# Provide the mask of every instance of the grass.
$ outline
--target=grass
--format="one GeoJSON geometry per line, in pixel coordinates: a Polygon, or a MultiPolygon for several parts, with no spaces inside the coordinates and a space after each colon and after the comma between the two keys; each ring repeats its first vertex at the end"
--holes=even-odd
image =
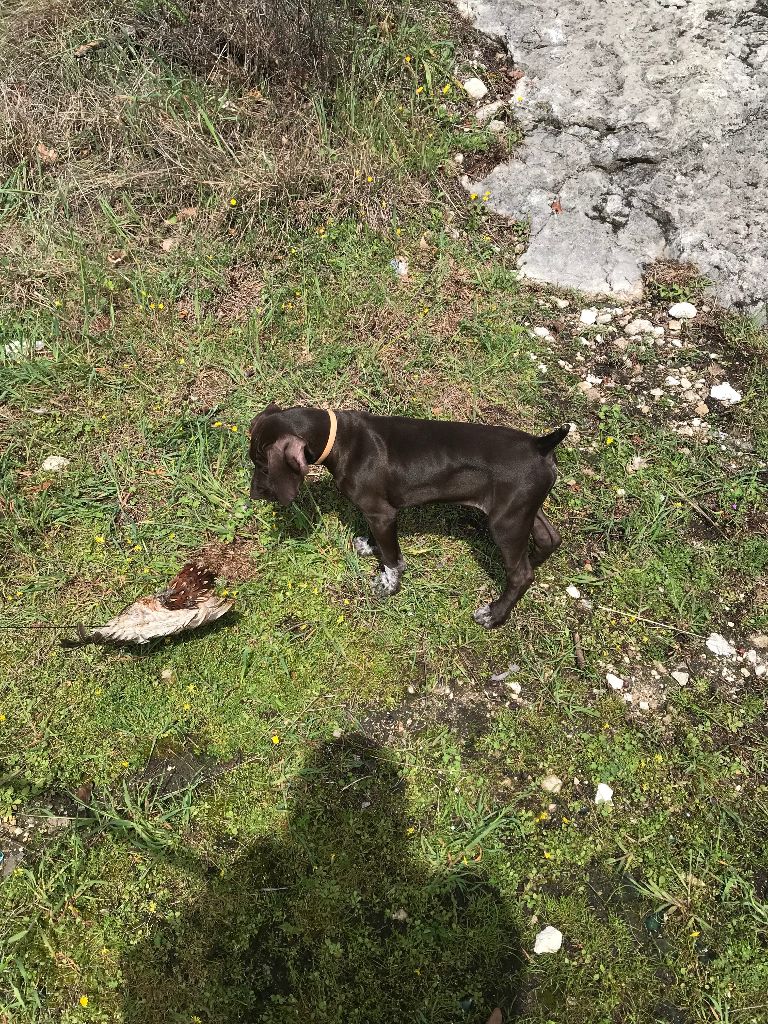
{"type": "MultiPolygon", "coordinates": [[[[514,274],[515,231],[493,221],[455,186],[457,149],[481,162],[497,143],[468,124],[453,73],[474,59],[456,24],[440,11],[368,22],[351,66],[306,63],[292,93],[290,70],[243,67],[227,58],[187,60],[200,25],[142,3],[120,13],[46,2],[9,11],[6,104],[2,229],[7,242],[0,300],[0,379],[0,673],[0,835],[9,872],[0,889],[0,1017],[17,1022],[369,1021],[484,1022],[497,1003],[526,1024],[760,1023],[768,1013],[765,679],[735,667],[729,679],[703,642],[715,630],[743,648],[766,629],[766,339],[746,322],[714,311],[687,328],[679,355],[635,339],[627,353],[651,380],[687,363],[701,374],[717,355],[745,401],[710,417],[724,438],[681,437],[675,405],[662,398],[644,413],[631,383],[617,385],[604,405],[589,402],[568,370],[584,360],[601,378],[617,372],[616,353],[542,291],[524,287],[514,274]],[[487,635],[471,622],[471,611],[500,585],[500,563],[479,515],[455,509],[417,509],[402,517],[408,572],[398,597],[379,604],[367,586],[372,569],[349,548],[360,522],[321,474],[287,511],[247,502],[246,430],[251,417],[271,399],[512,424],[541,432],[572,419],[581,437],[560,450],[561,476],[548,510],[566,540],[504,629],[487,635]],[[236,615],[211,631],[139,652],[93,647],[64,650],[47,624],[96,623],[169,578],[190,552],[205,548],[221,565],[221,587],[236,595],[236,615]],[[605,671],[619,671],[649,698],[647,714],[606,691],[605,671]],[[566,936],[560,954],[533,957],[533,937],[548,923],[566,936]],[[41,64],[22,89],[19,67],[31,51],[41,64]],[[593,805],[597,782],[614,787],[612,807],[593,805]],[[39,468],[51,453],[71,459],[56,475],[39,468]],[[73,47],[102,36],[106,45],[79,59],[73,47]],[[58,152],[53,164],[31,156],[40,140],[58,152]],[[554,798],[538,782],[553,772],[564,781],[554,798]],[[530,335],[534,324],[551,324],[555,342],[530,335]],[[691,677],[683,687],[661,673],[684,667],[691,677]],[[389,265],[394,256],[410,261],[405,281],[389,265]],[[586,665],[573,660],[577,632],[586,665]],[[564,594],[574,583],[587,603],[564,594]]],[[[653,303],[701,298],[697,275],[661,268],[650,281],[653,303]]],[[[502,72],[481,74],[503,91],[502,72]]]]}

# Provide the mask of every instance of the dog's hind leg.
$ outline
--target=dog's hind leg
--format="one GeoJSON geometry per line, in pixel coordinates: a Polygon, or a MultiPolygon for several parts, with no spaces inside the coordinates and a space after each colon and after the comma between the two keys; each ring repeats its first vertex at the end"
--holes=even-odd
{"type": "Polygon", "coordinates": [[[562,539],[558,531],[540,508],[535,517],[531,533],[533,544],[533,551],[530,557],[531,566],[536,567],[540,565],[550,557],[561,545],[562,539]]]}
{"type": "Polygon", "coordinates": [[[516,512],[489,521],[490,532],[499,549],[503,559],[508,583],[503,593],[494,601],[476,610],[473,615],[476,622],[488,629],[497,628],[506,622],[513,608],[533,582],[534,576],[528,554],[528,538],[532,528],[531,520],[527,516],[527,522],[522,518],[521,511],[516,512]]]}

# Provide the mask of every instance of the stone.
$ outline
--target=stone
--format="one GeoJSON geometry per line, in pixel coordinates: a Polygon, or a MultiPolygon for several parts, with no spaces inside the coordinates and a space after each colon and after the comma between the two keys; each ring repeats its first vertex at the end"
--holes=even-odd
{"type": "Polygon", "coordinates": [[[563,938],[562,933],[556,928],[552,926],[547,926],[537,934],[534,946],[534,953],[538,955],[558,952],[562,946],[563,938]]]}
{"type": "Polygon", "coordinates": [[[576,0],[565,6],[553,0],[455,0],[459,8],[479,29],[504,42],[516,66],[525,69],[510,103],[525,134],[523,145],[470,189],[480,194],[490,188],[492,211],[531,224],[530,243],[520,262],[521,275],[544,283],[574,287],[591,294],[641,297],[643,268],[659,258],[693,262],[712,283],[712,295],[725,305],[753,310],[764,318],[768,291],[768,119],[763,115],[768,99],[768,24],[763,5],[752,0],[710,0],[709,4],[664,0],[664,6],[644,0],[576,0]],[[550,206],[557,197],[563,213],[555,214],[550,206]]]}
{"type": "Polygon", "coordinates": [[[577,587],[573,585],[569,585],[566,589],[566,594],[574,599],[579,599],[581,596],[581,594],[577,587]]]}
{"type": "Polygon", "coordinates": [[[488,121],[494,117],[505,105],[505,100],[497,100],[497,101],[486,104],[476,110],[474,115],[477,121],[482,122],[488,121]]]}
{"type": "Polygon", "coordinates": [[[634,319],[626,326],[624,332],[627,336],[632,337],[639,336],[645,334],[652,334],[654,331],[654,325],[649,321],[645,319],[634,319]]]}
{"type": "Polygon", "coordinates": [[[623,679],[612,673],[606,673],[606,681],[611,689],[619,691],[623,689],[625,684],[623,679]]]}
{"type": "Polygon", "coordinates": [[[608,785],[604,783],[601,783],[597,786],[594,800],[595,804],[608,803],[612,803],[613,792],[612,788],[608,785]]]}
{"type": "Polygon", "coordinates": [[[549,775],[542,779],[540,784],[542,789],[546,792],[553,794],[559,794],[562,788],[563,783],[561,779],[555,775],[549,775]]]}
{"type": "Polygon", "coordinates": [[[695,306],[688,302],[681,302],[672,305],[668,311],[668,316],[676,320],[692,319],[697,315],[697,310],[695,306]]]}
{"type": "Polygon", "coordinates": [[[535,327],[534,330],[534,335],[540,338],[547,339],[551,337],[550,331],[545,327],[535,327]]]}
{"type": "Polygon", "coordinates": [[[497,119],[493,119],[488,123],[487,128],[490,132],[497,134],[503,132],[506,128],[506,124],[502,121],[497,119]]]}
{"type": "Polygon", "coordinates": [[[722,402],[727,405],[736,404],[742,400],[742,393],[735,389],[727,382],[712,386],[710,393],[711,397],[722,402]]]}
{"type": "Polygon", "coordinates": [[[580,316],[580,323],[587,325],[593,325],[596,323],[598,316],[598,310],[594,308],[586,308],[581,311],[580,316]]]}
{"type": "Polygon", "coordinates": [[[686,685],[689,680],[689,673],[681,670],[677,670],[670,673],[671,678],[675,680],[679,685],[686,685]]]}
{"type": "Polygon", "coordinates": [[[41,464],[40,469],[44,472],[60,472],[67,468],[70,463],[69,459],[63,456],[51,455],[46,458],[41,464]]]}
{"type": "Polygon", "coordinates": [[[706,639],[706,646],[709,651],[720,657],[730,657],[736,654],[735,649],[721,634],[713,633],[706,639]]]}
{"type": "Polygon", "coordinates": [[[463,87],[468,96],[472,99],[477,100],[483,99],[488,94],[488,89],[484,82],[478,78],[471,78],[463,82],[463,87]]]}
{"type": "Polygon", "coordinates": [[[570,301],[566,299],[556,297],[553,301],[554,303],[559,309],[564,310],[570,306],[570,301]]]}

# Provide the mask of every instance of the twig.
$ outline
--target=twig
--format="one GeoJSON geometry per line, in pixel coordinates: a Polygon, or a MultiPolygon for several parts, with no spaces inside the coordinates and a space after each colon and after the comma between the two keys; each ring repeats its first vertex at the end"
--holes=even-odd
{"type": "Polygon", "coordinates": [[[609,606],[597,605],[597,609],[630,618],[645,624],[675,632],[702,640],[706,638],[702,635],[691,632],[674,625],[664,623],[649,619],[632,612],[623,611],[609,606]]]}

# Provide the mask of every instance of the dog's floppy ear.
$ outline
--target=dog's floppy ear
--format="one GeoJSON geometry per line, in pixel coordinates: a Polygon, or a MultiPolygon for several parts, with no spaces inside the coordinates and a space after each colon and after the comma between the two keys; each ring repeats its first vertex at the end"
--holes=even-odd
{"type": "Polygon", "coordinates": [[[487,1024],[503,1024],[503,1019],[501,1010],[497,1007],[493,1012],[488,1020],[487,1024]]]}
{"type": "Polygon", "coordinates": [[[267,407],[260,413],[252,419],[249,428],[249,434],[253,434],[256,425],[262,417],[281,411],[281,408],[275,403],[269,403],[267,407]]]}
{"type": "Polygon", "coordinates": [[[305,450],[306,441],[294,435],[283,435],[267,449],[268,465],[268,476],[278,501],[283,505],[288,505],[295,499],[300,485],[308,471],[305,450]]]}

